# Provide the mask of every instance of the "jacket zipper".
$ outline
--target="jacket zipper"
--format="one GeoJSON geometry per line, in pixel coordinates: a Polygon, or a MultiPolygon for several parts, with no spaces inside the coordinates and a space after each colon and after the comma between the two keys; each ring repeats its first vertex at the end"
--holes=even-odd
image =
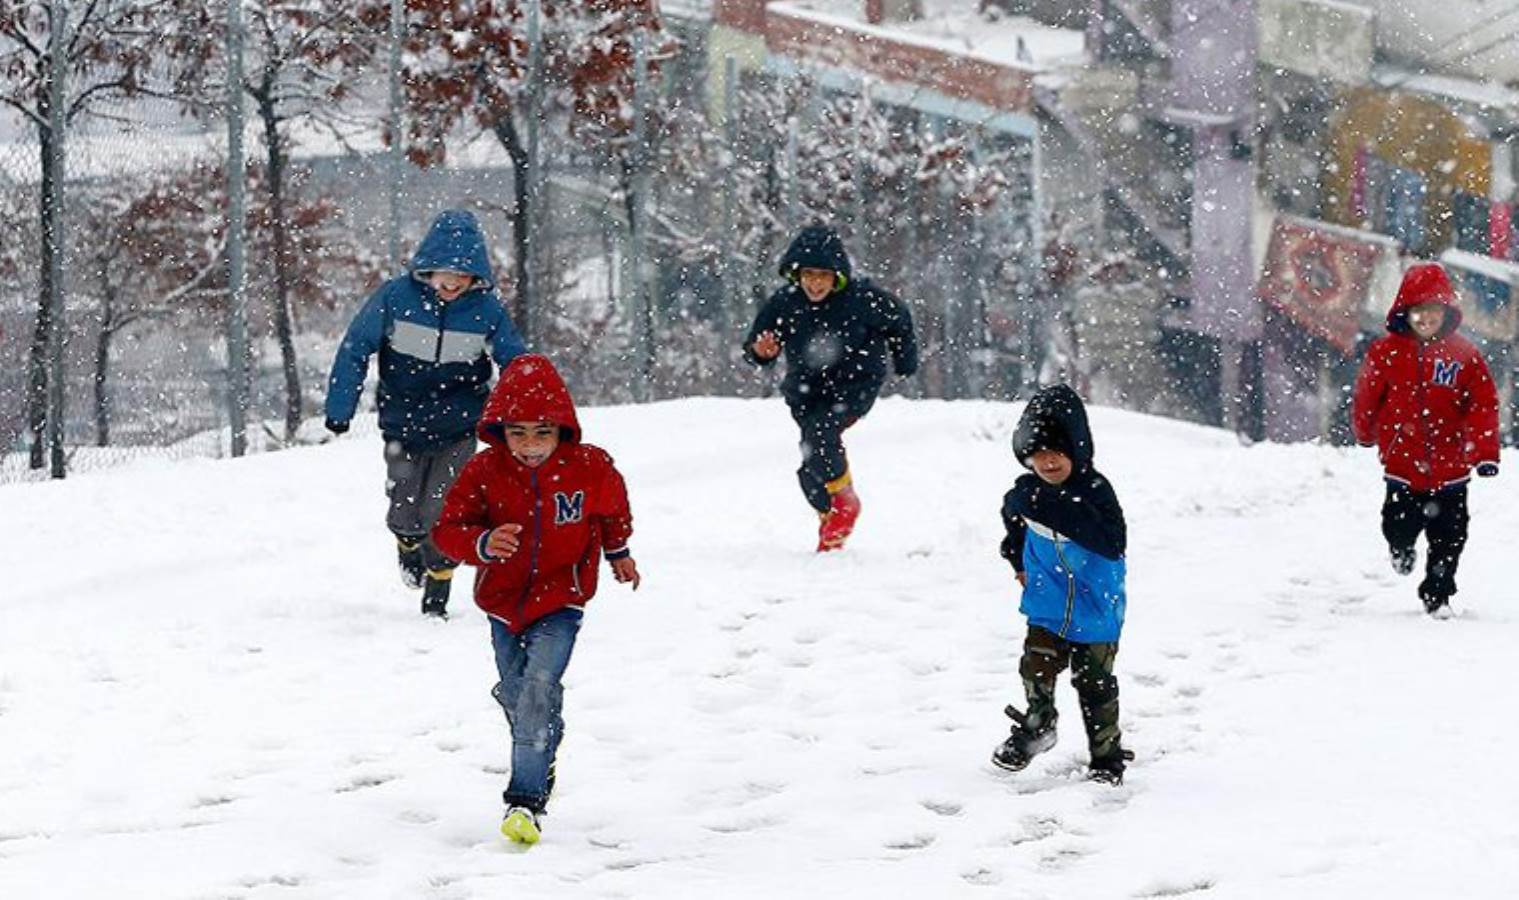
{"type": "Polygon", "coordinates": [[[444,339],[445,331],[445,321],[448,305],[447,303],[440,301],[438,320],[438,324],[434,362],[436,364],[441,362],[441,351],[444,339]]]}
{"type": "Polygon", "coordinates": [[[1054,543],[1057,557],[1066,573],[1068,582],[1067,591],[1065,615],[1059,634],[1062,639],[1066,638],[1072,623],[1074,609],[1075,581],[1073,572],[1063,555],[1061,538],[1056,537],[1054,543]]]}
{"type": "Polygon", "coordinates": [[[1433,483],[1434,475],[1434,463],[1429,424],[1429,409],[1426,384],[1423,365],[1424,359],[1425,344],[1422,340],[1418,345],[1417,365],[1417,379],[1418,389],[1420,425],[1423,437],[1425,473],[1433,483]]]}
{"type": "Polygon", "coordinates": [[[541,511],[542,503],[538,485],[537,470],[530,471],[530,476],[534,500],[532,519],[532,535],[533,541],[530,554],[530,567],[527,580],[517,602],[516,609],[517,618],[520,618],[532,588],[534,579],[537,571],[539,548],[541,543],[541,511]]]}

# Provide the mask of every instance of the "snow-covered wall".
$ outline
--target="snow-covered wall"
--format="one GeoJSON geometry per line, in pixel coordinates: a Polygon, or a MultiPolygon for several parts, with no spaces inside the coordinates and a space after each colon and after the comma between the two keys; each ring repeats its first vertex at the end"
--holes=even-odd
{"type": "Polygon", "coordinates": [[[1519,80],[1519,4],[1495,2],[1491,0],[1351,0],[1351,4],[1372,9],[1377,17],[1377,38],[1379,49],[1390,56],[1425,67],[1453,72],[1477,78],[1507,82],[1519,80]]]}

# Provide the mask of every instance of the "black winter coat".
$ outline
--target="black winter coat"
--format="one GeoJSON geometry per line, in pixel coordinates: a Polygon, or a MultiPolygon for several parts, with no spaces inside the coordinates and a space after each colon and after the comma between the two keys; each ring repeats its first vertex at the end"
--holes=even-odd
{"type": "Polygon", "coordinates": [[[812,226],[799,233],[781,262],[782,273],[793,278],[798,268],[821,268],[836,271],[842,284],[821,302],[813,303],[796,283],[774,292],[760,310],[743,345],[746,359],[757,365],[770,365],[774,360],[761,360],[752,353],[758,335],[769,330],[778,337],[788,366],[782,385],[783,394],[791,406],[806,405],[822,397],[833,397],[858,391],[878,392],[886,376],[888,355],[896,375],[913,375],[918,367],[917,345],[909,309],[890,292],[864,279],[852,281],[850,262],[837,235],[825,226],[812,226]]]}

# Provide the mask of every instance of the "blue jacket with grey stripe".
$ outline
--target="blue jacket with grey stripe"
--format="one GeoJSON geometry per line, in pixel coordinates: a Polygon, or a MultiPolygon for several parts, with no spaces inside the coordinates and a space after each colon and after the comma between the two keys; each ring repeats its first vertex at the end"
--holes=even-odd
{"type": "Polygon", "coordinates": [[[1056,449],[1072,459],[1072,473],[1064,482],[1052,486],[1033,473],[1021,475],[1004,498],[1002,513],[1006,534],[1000,552],[1026,579],[1020,609],[1032,624],[1075,643],[1109,643],[1119,641],[1126,611],[1126,522],[1111,483],[1093,467],[1093,441],[1080,398],[1068,387],[1059,385],[1044,389],[1029,402],[1014,438],[1015,456],[1027,466],[1038,449],[1056,449]]]}
{"type": "Polygon", "coordinates": [[[379,354],[379,384],[377,394],[380,427],[386,441],[397,441],[410,450],[432,450],[472,435],[489,394],[493,361],[502,368],[525,349],[494,288],[495,281],[477,219],[468,211],[445,211],[436,218],[405,273],[383,284],[368,299],[352,321],[333,361],[326,402],[327,419],[346,424],[355,414],[371,355],[379,354]],[[427,273],[439,270],[467,272],[477,280],[467,292],[445,303],[424,279],[427,273]]]}

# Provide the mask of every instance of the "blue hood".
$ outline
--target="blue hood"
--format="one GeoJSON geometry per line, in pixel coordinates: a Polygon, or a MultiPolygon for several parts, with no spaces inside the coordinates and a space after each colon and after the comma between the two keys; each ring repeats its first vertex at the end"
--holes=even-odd
{"type": "Polygon", "coordinates": [[[412,275],[439,270],[459,271],[473,276],[483,284],[476,287],[493,288],[495,281],[484,239],[477,220],[473,213],[461,210],[445,210],[438,215],[414,255],[409,268],[412,275]]]}

